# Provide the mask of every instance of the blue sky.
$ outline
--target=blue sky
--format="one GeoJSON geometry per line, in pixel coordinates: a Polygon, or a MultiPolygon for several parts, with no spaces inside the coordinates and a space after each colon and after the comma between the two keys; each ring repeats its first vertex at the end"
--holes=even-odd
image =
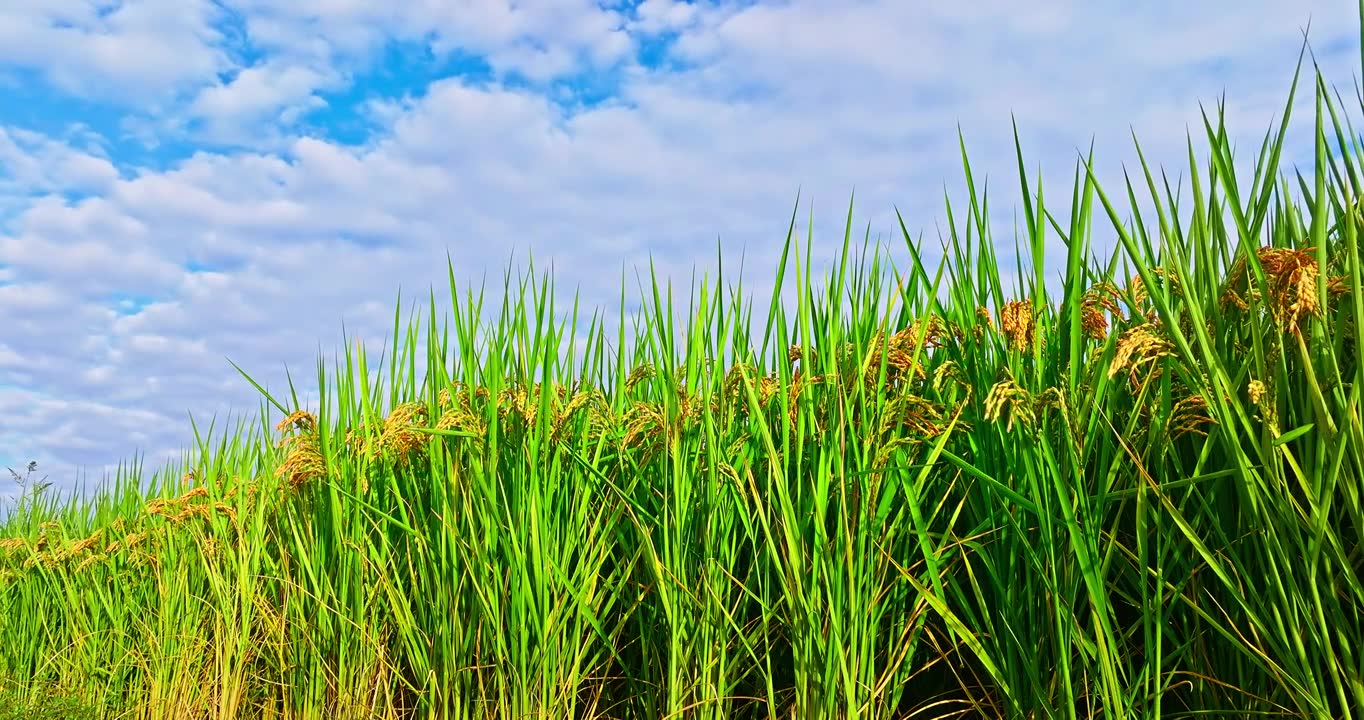
{"type": "MultiPolygon", "coordinates": [[[[8,0],[0,12],[0,468],[36,460],[57,488],[71,488],[79,471],[93,481],[137,451],[153,466],[194,442],[189,422],[255,414],[260,397],[228,363],[229,357],[277,393],[285,388],[285,366],[308,378],[320,349],[328,359],[340,348],[342,326],[376,352],[388,335],[396,295],[446,298],[446,253],[462,286],[497,291],[508,262],[553,266],[559,291],[613,317],[623,271],[630,295],[651,260],[684,296],[693,271],[714,273],[717,237],[728,267],[745,257],[744,290],[762,299],[799,189],[801,229],[813,209],[816,261],[834,259],[849,198],[856,190],[855,225],[884,240],[897,260],[894,210],[929,243],[945,225],[943,191],[963,197],[957,131],[964,132],[976,175],[990,177],[995,239],[1011,248],[1018,189],[1010,118],[1016,119],[1027,160],[1056,200],[1069,195],[1077,153],[1094,141],[1099,178],[1115,190],[1136,159],[1129,133],[1135,132],[1149,160],[1184,176],[1186,130],[1203,149],[1199,102],[1211,109],[1225,92],[1228,121],[1244,160],[1282,109],[1305,27],[1326,77],[1351,99],[1359,65],[1357,4],[1348,2],[939,2],[852,0],[745,1],[441,0],[8,0]]],[[[1286,166],[1311,167],[1309,84],[1299,100],[1286,166]]],[[[0,503],[17,490],[0,477],[0,503]]]]}

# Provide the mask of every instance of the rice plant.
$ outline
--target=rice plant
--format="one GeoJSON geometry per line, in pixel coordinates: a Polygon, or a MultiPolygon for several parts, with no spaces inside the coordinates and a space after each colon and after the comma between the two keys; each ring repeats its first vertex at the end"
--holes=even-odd
{"type": "Polygon", "coordinates": [[[179,464],[146,477],[136,461],[90,498],[31,492],[0,523],[0,690],[37,708],[59,687],[62,701],[118,718],[518,718],[717,719],[1348,717],[1364,705],[1360,376],[1361,155],[1352,126],[1318,72],[1315,83],[1315,163],[1311,175],[1281,173],[1280,159],[1300,74],[1295,77],[1281,124],[1267,133],[1250,180],[1237,177],[1221,108],[1204,118],[1205,161],[1188,142],[1187,190],[1146,166],[1115,193],[1094,181],[1091,156],[1077,162],[1068,218],[1058,218],[1029,180],[1016,142],[1025,226],[1010,286],[962,143],[965,204],[946,204],[947,230],[935,246],[914,240],[900,221],[908,267],[853,237],[851,204],[838,261],[818,279],[791,217],[762,326],[741,285],[706,278],[690,295],[681,328],[671,289],[651,273],[631,334],[592,315],[579,345],[580,306],[561,313],[551,276],[505,279],[498,321],[484,324],[484,296],[454,286],[448,319],[394,316],[391,352],[374,382],[362,346],[316,368],[317,407],[265,392],[255,422],[201,433],[179,464]],[[1109,259],[1097,259],[1095,225],[1117,239],[1109,259]],[[1052,232],[1068,248],[1061,264],[1042,253],[1052,232]],[[793,309],[779,302],[789,273],[798,297],[793,309]],[[1047,270],[1060,268],[1059,292],[1048,287],[1047,270]]]}

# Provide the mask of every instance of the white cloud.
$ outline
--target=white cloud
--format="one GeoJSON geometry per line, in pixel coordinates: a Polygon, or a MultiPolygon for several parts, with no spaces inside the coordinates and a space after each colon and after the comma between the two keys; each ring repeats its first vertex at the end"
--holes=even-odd
{"type": "Polygon", "coordinates": [[[221,36],[213,24],[221,12],[212,0],[17,0],[0,4],[0,63],[39,72],[61,89],[78,95],[135,102],[161,102],[177,91],[202,81],[230,65],[229,59],[218,46],[221,36]]]}
{"type": "Polygon", "coordinates": [[[120,174],[107,158],[78,150],[63,142],[56,141],[33,131],[0,127],[0,191],[31,193],[39,192],[94,191],[107,190],[120,174]]]}
{"type": "Polygon", "coordinates": [[[208,137],[237,140],[256,128],[261,121],[274,121],[288,125],[296,121],[301,113],[326,104],[313,93],[321,89],[335,86],[341,77],[334,72],[285,62],[267,61],[242,69],[229,80],[213,84],[202,89],[187,108],[188,117],[206,120],[208,137]]]}
{"type": "Polygon", "coordinates": [[[644,33],[655,33],[675,31],[689,26],[698,15],[697,5],[679,0],[644,0],[636,9],[637,20],[633,26],[644,33]]]}

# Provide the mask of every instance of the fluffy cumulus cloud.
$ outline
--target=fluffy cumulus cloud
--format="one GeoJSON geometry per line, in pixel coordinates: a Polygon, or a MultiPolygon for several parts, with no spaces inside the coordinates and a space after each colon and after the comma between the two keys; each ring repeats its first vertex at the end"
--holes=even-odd
{"type": "Polygon", "coordinates": [[[217,24],[223,19],[220,6],[210,0],[142,0],[127,2],[116,0],[17,0],[0,7],[0,64],[11,70],[29,71],[40,76],[54,92],[159,104],[180,90],[231,66],[230,55],[222,45],[224,36],[217,24]]]}
{"type": "MultiPolygon", "coordinates": [[[[896,208],[914,237],[932,245],[945,230],[944,189],[960,202],[964,185],[956,133],[964,133],[978,183],[988,176],[996,242],[1011,263],[1018,188],[1012,124],[1016,122],[1029,167],[1064,207],[1078,155],[1094,142],[1099,177],[1115,190],[1135,160],[1130,134],[1175,183],[1186,170],[1186,131],[1202,148],[1200,103],[1212,113],[1222,95],[1241,161],[1281,113],[1305,26],[1325,76],[1348,90],[1359,64],[1357,8],[1341,2],[1080,3],[1032,2],[909,3],[892,0],[641,0],[416,0],[392,4],[351,0],[19,0],[0,4],[0,92],[25,101],[0,106],[0,464],[20,470],[32,458],[59,489],[98,481],[132,453],[145,454],[149,470],[194,442],[190,423],[254,418],[262,398],[228,362],[237,363],[274,393],[287,393],[286,365],[309,399],[315,360],[339,352],[342,328],[377,353],[389,335],[397,293],[424,301],[430,287],[447,309],[446,258],[461,288],[500,294],[507,264],[552,271],[560,302],[576,293],[613,323],[622,279],[633,307],[650,263],[684,301],[694,273],[715,273],[717,238],[728,277],[743,259],[745,293],[765,297],[798,189],[801,231],[812,208],[817,267],[834,258],[851,193],[858,242],[865,227],[902,263],[896,208]]],[[[1299,122],[1290,136],[1288,163],[1310,168],[1309,122],[1299,122]]],[[[1296,111],[1310,121],[1310,82],[1296,111]]]]}

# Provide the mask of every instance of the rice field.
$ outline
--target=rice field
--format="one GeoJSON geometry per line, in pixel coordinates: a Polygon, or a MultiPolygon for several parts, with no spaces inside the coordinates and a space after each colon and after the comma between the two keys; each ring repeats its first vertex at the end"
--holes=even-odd
{"type": "Polygon", "coordinates": [[[556,307],[551,278],[507,278],[498,322],[481,324],[485,298],[451,284],[452,307],[394,320],[391,352],[373,364],[360,346],[316,368],[317,407],[265,392],[258,421],[199,438],[180,463],[147,477],[133,462],[101,493],[83,499],[30,490],[0,525],[0,698],[24,718],[60,703],[76,718],[476,718],[725,719],[1350,717],[1364,705],[1364,601],[1361,505],[1364,448],[1358,332],[1364,321],[1360,147],[1340,99],[1315,77],[1315,168],[1307,175],[1280,167],[1301,65],[1279,126],[1267,132],[1252,179],[1237,178],[1221,110],[1209,115],[1183,169],[1131,169],[1126,186],[1104,190],[1078,161],[1066,217],[1056,217],[1022,170],[1021,268],[1003,269],[963,144],[966,202],[948,206],[942,242],[916,242],[900,223],[907,267],[853,239],[851,206],[838,260],[819,278],[811,269],[813,238],[788,225],[775,285],[796,288],[794,308],[772,295],[761,327],[741,286],[707,279],[681,305],[652,275],[632,331],[587,317],[587,342],[578,342],[581,310],[556,307]],[[1048,238],[1064,240],[1066,257],[1043,257],[1048,238]]]}

